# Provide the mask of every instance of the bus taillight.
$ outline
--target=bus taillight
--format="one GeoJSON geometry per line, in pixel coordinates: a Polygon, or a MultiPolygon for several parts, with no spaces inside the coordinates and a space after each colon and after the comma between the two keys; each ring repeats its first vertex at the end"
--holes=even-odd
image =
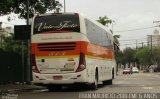
{"type": "Polygon", "coordinates": [[[77,68],[76,72],[79,72],[85,69],[86,68],[86,64],[85,55],[84,53],[80,53],[79,62],[78,68],[77,68]]]}
{"type": "Polygon", "coordinates": [[[36,73],[40,73],[36,65],[35,55],[33,53],[32,56],[32,71],[36,73]]]}

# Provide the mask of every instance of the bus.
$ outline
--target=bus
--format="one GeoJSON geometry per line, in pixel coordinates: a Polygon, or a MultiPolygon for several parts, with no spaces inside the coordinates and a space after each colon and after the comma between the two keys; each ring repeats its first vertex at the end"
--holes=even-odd
{"type": "Polygon", "coordinates": [[[108,84],[106,83],[112,84],[112,80],[116,75],[116,64],[114,50],[114,44],[113,35],[106,28],[106,27],[95,21],[90,19],[83,14],[75,13],[52,13],[54,14],[49,14],[37,15],[33,17],[31,37],[31,48],[32,60],[33,84],[45,86],[51,91],[55,89],[58,86],[77,84],[84,84],[88,86],[92,89],[97,89],[98,82],[103,82],[103,84],[108,84]]]}

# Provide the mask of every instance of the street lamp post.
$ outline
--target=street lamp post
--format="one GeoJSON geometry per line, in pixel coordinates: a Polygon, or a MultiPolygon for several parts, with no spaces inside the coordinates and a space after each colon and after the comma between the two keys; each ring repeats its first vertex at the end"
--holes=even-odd
{"type": "Polygon", "coordinates": [[[150,45],[150,58],[152,63],[152,60],[153,59],[152,56],[153,58],[152,49],[153,44],[152,46],[153,41],[152,38],[153,40],[152,35],[148,35],[148,47],[150,45]],[[150,44],[149,43],[150,41],[150,44]]]}
{"type": "MultiPolygon", "coordinates": [[[[28,51],[27,58],[28,58],[27,61],[28,59],[27,64],[27,82],[30,83],[31,79],[31,66],[30,53],[30,39],[26,42],[28,42],[28,51]]],[[[27,10],[26,8],[27,12],[27,25],[29,25],[29,0],[27,0],[27,10]]]]}
{"type": "Polygon", "coordinates": [[[0,22],[0,48],[2,48],[2,22],[0,22]]]}
{"type": "Polygon", "coordinates": [[[66,4],[65,0],[64,1],[64,14],[66,11],[66,4]]]}
{"type": "Polygon", "coordinates": [[[27,25],[29,25],[29,0],[27,0],[27,25]]]}
{"type": "Polygon", "coordinates": [[[112,35],[114,31],[113,30],[113,23],[115,23],[115,21],[113,20],[111,20],[112,28],[112,35]]]}

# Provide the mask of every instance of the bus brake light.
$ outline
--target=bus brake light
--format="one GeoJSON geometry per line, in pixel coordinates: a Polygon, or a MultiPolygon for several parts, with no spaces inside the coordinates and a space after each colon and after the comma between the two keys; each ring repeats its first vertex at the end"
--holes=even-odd
{"type": "Polygon", "coordinates": [[[79,60],[79,64],[77,69],[76,72],[79,72],[85,69],[86,67],[86,65],[85,54],[81,52],[80,55],[79,60]]]}

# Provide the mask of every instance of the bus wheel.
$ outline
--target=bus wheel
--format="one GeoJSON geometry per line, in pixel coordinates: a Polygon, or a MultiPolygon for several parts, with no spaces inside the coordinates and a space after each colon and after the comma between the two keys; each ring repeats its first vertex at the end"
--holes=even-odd
{"type": "Polygon", "coordinates": [[[50,92],[57,91],[61,91],[62,87],[61,85],[51,85],[47,86],[47,87],[50,92]]]}
{"type": "Polygon", "coordinates": [[[47,88],[49,91],[50,92],[56,91],[55,90],[55,85],[48,85],[47,88]]]}
{"type": "Polygon", "coordinates": [[[109,81],[108,79],[108,84],[111,85],[113,84],[113,82],[111,78],[109,81]]]}
{"type": "Polygon", "coordinates": [[[95,76],[95,82],[90,85],[90,86],[92,90],[96,90],[98,86],[98,71],[96,69],[95,76]]]}
{"type": "Polygon", "coordinates": [[[112,71],[112,79],[116,78],[114,76],[114,68],[112,71]]]}
{"type": "Polygon", "coordinates": [[[103,80],[103,84],[106,85],[112,85],[112,79],[104,81],[103,80]]]}

